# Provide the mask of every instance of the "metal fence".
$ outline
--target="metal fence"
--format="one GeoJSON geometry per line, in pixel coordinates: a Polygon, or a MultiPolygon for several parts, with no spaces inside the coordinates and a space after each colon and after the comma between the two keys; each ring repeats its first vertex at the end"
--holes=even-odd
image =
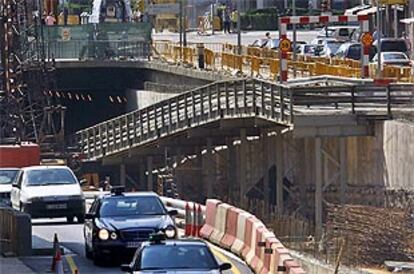
{"type": "Polygon", "coordinates": [[[47,45],[47,55],[49,59],[77,59],[82,60],[86,59],[101,60],[108,60],[137,59],[148,58],[150,55],[150,43],[143,41],[133,41],[105,40],[101,41],[93,40],[71,40],[69,41],[49,41],[47,45]]]}
{"type": "Polygon", "coordinates": [[[385,87],[380,87],[369,85],[355,86],[349,85],[341,86],[291,87],[254,79],[243,79],[215,83],[190,91],[140,110],[129,113],[78,132],[76,136],[77,142],[88,159],[96,159],[134,147],[187,129],[223,119],[257,118],[288,126],[294,125],[295,117],[299,115],[312,115],[313,111],[320,115],[322,110],[326,115],[342,114],[346,113],[381,119],[391,116],[394,111],[412,111],[414,99],[414,85],[393,85],[385,87]]]}

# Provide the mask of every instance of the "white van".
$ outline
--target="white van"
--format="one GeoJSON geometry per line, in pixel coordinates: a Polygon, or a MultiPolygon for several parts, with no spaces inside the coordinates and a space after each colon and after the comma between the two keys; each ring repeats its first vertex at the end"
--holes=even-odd
{"type": "Polygon", "coordinates": [[[32,218],[45,218],[66,217],[68,222],[71,223],[74,221],[74,217],[77,217],[77,221],[83,223],[84,219],[85,205],[83,193],[80,184],[72,171],[67,166],[35,166],[22,168],[17,179],[13,184],[11,195],[11,201],[13,208],[21,211],[30,214],[32,218]]]}

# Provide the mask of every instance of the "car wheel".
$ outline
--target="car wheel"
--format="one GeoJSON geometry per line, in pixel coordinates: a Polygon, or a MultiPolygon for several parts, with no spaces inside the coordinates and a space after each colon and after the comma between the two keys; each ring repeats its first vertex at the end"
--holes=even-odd
{"type": "Polygon", "coordinates": [[[82,215],[78,215],[77,218],[77,222],[82,224],[83,222],[84,224],[85,219],[83,213],[82,215]]]}
{"type": "Polygon", "coordinates": [[[88,259],[92,259],[93,257],[93,252],[90,251],[85,241],[85,257],[88,259]]]}
{"type": "Polygon", "coordinates": [[[74,216],[67,216],[66,218],[68,223],[70,224],[74,223],[74,216]]]}

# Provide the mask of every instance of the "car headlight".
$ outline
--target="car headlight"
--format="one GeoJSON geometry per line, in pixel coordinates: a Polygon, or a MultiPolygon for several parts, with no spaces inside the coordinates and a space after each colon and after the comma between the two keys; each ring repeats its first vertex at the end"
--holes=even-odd
{"type": "Polygon", "coordinates": [[[109,239],[109,235],[110,237],[108,230],[104,229],[100,229],[98,235],[99,239],[104,240],[104,241],[109,239]]]}
{"type": "Polygon", "coordinates": [[[172,226],[170,226],[165,229],[165,234],[168,239],[172,239],[176,237],[176,229],[172,226]]]}
{"type": "Polygon", "coordinates": [[[116,240],[118,236],[117,235],[115,232],[113,232],[110,234],[110,238],[113,240],[116,240]]]}

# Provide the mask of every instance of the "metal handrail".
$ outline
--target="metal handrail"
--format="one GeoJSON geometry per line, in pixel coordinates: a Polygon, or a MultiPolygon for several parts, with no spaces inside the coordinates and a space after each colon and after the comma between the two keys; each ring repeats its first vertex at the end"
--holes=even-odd
{"type": "Polygon", "coordinates": [[[412,107],[414,100],[414,85],[392,85],[384,87],[369,85],[355,85],[312,87],[290,87],[256,79],[241,79],[217,82],[190,91],[160,102],[143,109],[126,114],[77,132],[76,136],[79,141],[82,152],[90,159],[95,159],[130,149],[172,134],[222,119],[259,118],[287,126],[294,126],[294,115],[303,115],[313,109],[322,109],[326,111],[346,111],[350,114],[361,113],[365,115],[377,116],[383,119],[384,115],[391,117],[393,109],[412,107]]]}

